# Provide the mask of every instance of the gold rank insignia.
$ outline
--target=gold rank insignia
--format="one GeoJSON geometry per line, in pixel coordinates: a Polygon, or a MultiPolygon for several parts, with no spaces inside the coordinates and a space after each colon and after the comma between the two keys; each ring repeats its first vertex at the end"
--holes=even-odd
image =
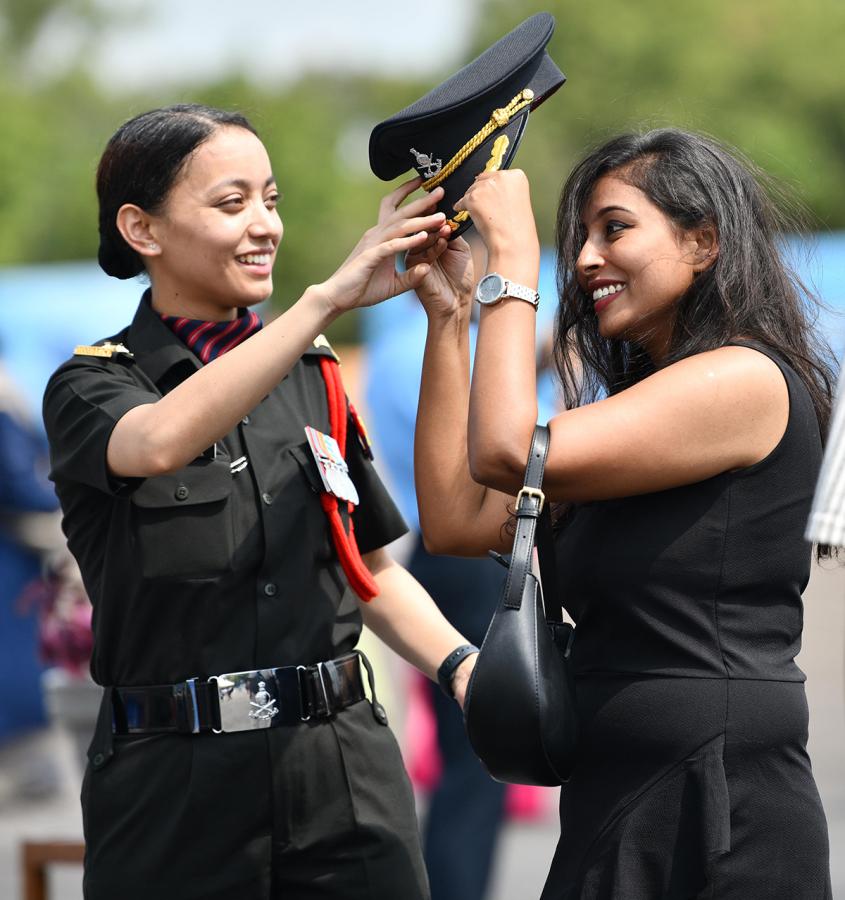
{"type": "Polygon", "coordinates": [[[313,346],[318,349],[323,348],[327,349],[332,355],[337,363],[339,364],[340,360],[338,356],[331,346],[324,334],[318,334],[316,338],[313,341],[313,346]]]}
{"type": "Polygon", "coordinates": [[[117,355],[125,355],[131,359],[135,356],[121,343],[114,344],[108,341],[100,345],[79,345],[74,348],[73,355],[93,356],[97,357],[110,358],[117,355]]]}

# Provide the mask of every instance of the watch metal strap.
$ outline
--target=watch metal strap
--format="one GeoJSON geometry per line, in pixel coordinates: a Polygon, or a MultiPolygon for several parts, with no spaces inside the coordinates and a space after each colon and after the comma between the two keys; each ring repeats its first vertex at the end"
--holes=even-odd
{"type": "Polygon", "coordinates": [[[526,286],[512,282],[512,281],[505,279],[505,283],[504,296],[520,299],[530,303],[537,309],[539,304],[539,293],[526,286]]]}

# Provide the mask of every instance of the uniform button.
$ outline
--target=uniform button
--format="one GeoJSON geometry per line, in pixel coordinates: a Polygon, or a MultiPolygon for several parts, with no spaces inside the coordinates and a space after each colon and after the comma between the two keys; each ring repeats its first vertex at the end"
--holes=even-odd
{"type": "Polygon", "coordinates": [[[102,766],[105,761],[105,756],[101,753],[97,753],[92,760],[93,765],[96,767],[102,766]]]}
{"type": "Polygon", "coordinates": [[[176,499],[182,501],[188,498],[189,494],[189,490],[187,486],[183,484],[179,484],[176,489],[174,495],[176,499]]]}
{"type": "Polygon", "coordinates": [[[271,597],[276,595],[277,591],[277,584],[270,582],[264,586],[264,592],[266,596],[271,597]]]}
{"type": "Polygon", "coordinates": [[[242,424],[245,425],[249,425],[250,423],[250,417],[249,415],[245,415],[242,419],[242,424]]]}
{"type": "Polygon", "coordinates": [[[262,493],[262,501],[267,505],[271,505],[273,501],[273,496],[269,493],[266,492],[262,493]]]}

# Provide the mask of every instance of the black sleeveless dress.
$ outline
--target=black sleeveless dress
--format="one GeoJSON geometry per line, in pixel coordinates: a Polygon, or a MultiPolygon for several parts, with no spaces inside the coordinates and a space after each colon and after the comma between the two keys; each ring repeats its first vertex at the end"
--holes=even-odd
{"type": "Polygon", "coordinates": [[[577,624],[573,653],[582,734],[577,766],[561,793],[561,837],[541,900],[830,900],[828,829],[806,751],[808,716],[803,674],[794,661],[802,640],[802,593],[810,574],[811,546],[802,539],[821,459],[820,436],[809,394],[795,372],[770,350],[743,342],[764,353],[780,367],[789,388],[790,409],[787,429],[775,450],[758,464],[675,489],[580,506],[556,540],[556,552],[565,606],[577,624]]]}

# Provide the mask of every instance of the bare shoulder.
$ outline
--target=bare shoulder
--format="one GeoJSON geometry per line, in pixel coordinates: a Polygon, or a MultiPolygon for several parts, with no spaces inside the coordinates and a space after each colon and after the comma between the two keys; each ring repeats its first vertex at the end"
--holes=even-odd
{"type": "Polygon", "coordinates": [[[727,346],[686,358],[658,373],[654,380],[666,380],[663,389],[672,391],[677,398],[672,406],[680,421],[686,420],[689,427],[703,439],[707,435],[710,441],[732,447],[735,466],[749,466],[763,459],[776,447],[786,430],[789,414],[789,394],[786,381],[777,363],[760,351],[744,346],[727,346]]]}
{"type": "Polygon", "coordinates": [[[655,382],[661,382],[660,388],[672,388],[682,393],[688,392],[709,395],[713,403],[734,407],[750,404],[764,404],[768,407],[788,409],[788,390],[784,376],[779,367],[770,357],[755,349],[743,346],[726,346],[686,358],[653,375],[655,382]]]}
{"type": "Polygon", "coordinates": [[[723,472],[751,466],[765,458],[776,447],[785,432],[789,414],[789,397],[786,383],[776,363],[758,351],[744,347],[729,346],[688,357],[662,369],[629,388],[596,403],[564,412],[552,420],[552,440],[547,475],[557,500],[584,501],[656,491],[700,481],[723,472]]]}
{"type": "Polygon", "coordinates": [[[725,372],[729,372],[740,376],[743,375],[774,378],[775,382],[783,383],[783,377],[779,367],[770,357],[758,350],[748,346],[730,345],[695,355],[681,361],[676,365],[693,364],[713,367],[725,372]]]}

